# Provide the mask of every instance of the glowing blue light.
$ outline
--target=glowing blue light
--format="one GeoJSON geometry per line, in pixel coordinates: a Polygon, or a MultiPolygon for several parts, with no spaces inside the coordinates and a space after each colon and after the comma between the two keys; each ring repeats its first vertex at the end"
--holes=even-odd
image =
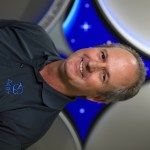
{"type": "Polygon", "coordinates": [[[90,7],[89,3],[86,3],[85,6],[85,8],[89,8],[90,7]]]}
{"type": "Polygon", "coordinates": [[[86,33],[91,27],[92,26],[87,23],[88,22],[84,22],[83,26],[82,24],[81,27],[86,33]]]}
{"type": "Polygon", "coordinates": [[[82,114],[86,113],[85,112],[85,109],[84,108],[80,108],[79,112],[82,114]]]}
{"type": "Polygon", "coordinates": [[[72,26],[72,25],[74,22],[78,12],[79,6],[81,1],[79,0],[75,0],[75,1],[70,12],[68,16],[63,23],[62,27],[64,32],[67,33],[68,31],[72,26]]]}

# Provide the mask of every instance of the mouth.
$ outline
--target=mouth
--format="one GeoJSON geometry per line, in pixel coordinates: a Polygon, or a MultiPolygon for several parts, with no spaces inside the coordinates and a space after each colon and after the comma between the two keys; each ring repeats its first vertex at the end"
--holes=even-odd
{"type": "Polygon", "coordinates": [[[86,78],[88,74],[87,73],[86,67],[88,62],[88,59],[84,57],[83,59],[82,57],[82,59],[79,66],[79,71],[81,75],[82,79],[86,80],[84,79],[86,78]]]}
{"type": "Polygon", "coordinates": [[[84,56],[81,60],[79,67],[79,71],[82,77],[82,79],[86,80],[89,76],[90,75],[88,70],[88,66],[89,58],[86,56],[84,56]]]}
{"type": "Polygon", "coordinates": [[[86,80],[84,79],[88,78],[89,74],[87,68],[88,68],[87,64],[88,66],[89,58],[85,56],[81,59],[81,60],[79,64],[79,69],[80,77],[81,75],[82,79],[86,80]]]}
{"type": "Polygon", "coordinates": [[[79,69],[80,69],[81,76],[83,77],[83,58],[80,63],[79,69]]]}

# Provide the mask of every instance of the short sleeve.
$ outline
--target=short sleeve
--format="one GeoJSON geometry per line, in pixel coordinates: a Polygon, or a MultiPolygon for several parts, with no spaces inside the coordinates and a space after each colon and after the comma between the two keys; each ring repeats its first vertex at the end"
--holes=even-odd
{"type": "Polygon", "coordinates": [[[55,47],[55,46],[49,36],[43,28],[38,25],[34,24],[35,23],[17,21],[13,20],[0,20],[0,58],[3,58],[9,60],[9,59],[13,60],[27,64],[32,64],[32,62],[36,59],[43,57],[46,55],[59,56],[59,55],[55,47]]]}

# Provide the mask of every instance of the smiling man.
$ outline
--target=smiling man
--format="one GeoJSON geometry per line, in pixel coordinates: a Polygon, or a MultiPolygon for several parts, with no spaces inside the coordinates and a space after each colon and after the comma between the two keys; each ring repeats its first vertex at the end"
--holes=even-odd
{"type": "MultiPolygon", "coordinates": [[[[136,52],[132,51],[127,47],[120,44],[110,45],[108,46],[104,45],[100,47],[82,49],[74,53],[69,57],[65,60],[61,60],[54,63],[50,63],[41,70],[41,73],[46,82],[55,89],[60,92],[68,96],[83,96],[90,100],[98,102],[104,101],[106,102],[110,99],[105,98],[104,94],[117,90],[123,91],[131,88],[133,94],[127,94],[127,98],[121,99],[121,100],[125,100],[135,95],[139,90],[139,88],[142,84],[144,80],[145,74],[145,70],[142,62],[140,58],[136,52]],[[53,76],[53,79],[48,77],[53,76]],[[133,87],[135,88],[133,91],[133,87]]],[[[115,97],[117,102],[119,100],[115,97]]]]}
{"type": "Polygon", "coordinates": [[[68,103],[73,101],[78,96],[84,97],[90,100],[98,102],[105,102],[125,100],[130,98],[137,94],[143,83],[145,78],[145,68],[138,54],[123,45],[113,45],[82,49],[72,54],[65,60],[61,59],[53,43],[46,32],[41,27],[31,23],[8,20],[0,20],[0,101],[0,149],[5,150],[21,150],[26,148],[35,142],[46,133],[59,113],[68,103]]]}

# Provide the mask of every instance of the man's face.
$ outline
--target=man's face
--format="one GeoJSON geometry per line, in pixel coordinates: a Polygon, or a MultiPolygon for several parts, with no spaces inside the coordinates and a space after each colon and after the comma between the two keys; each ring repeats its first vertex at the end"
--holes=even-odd
{"type": "Polygon", "coordinates": [[[75,96],[85,96],[89,97],[90,100],[91,98],[96,96],[98,92],[103,92],[110,91],[115,88],[121,88],[130,86],[131,84],[135,82],[136,78],[137,64],[135,57],[130,53],[120,48],[107,48],[100,47],[96,48],[92,48],[82,49],[76,52],[69,56],[66,60],[64,64],[65,78],[67,79],[68,83],[66,83],[70,86],[70,90],[74,90],[74,91],[77,95],[75,96]]]}

